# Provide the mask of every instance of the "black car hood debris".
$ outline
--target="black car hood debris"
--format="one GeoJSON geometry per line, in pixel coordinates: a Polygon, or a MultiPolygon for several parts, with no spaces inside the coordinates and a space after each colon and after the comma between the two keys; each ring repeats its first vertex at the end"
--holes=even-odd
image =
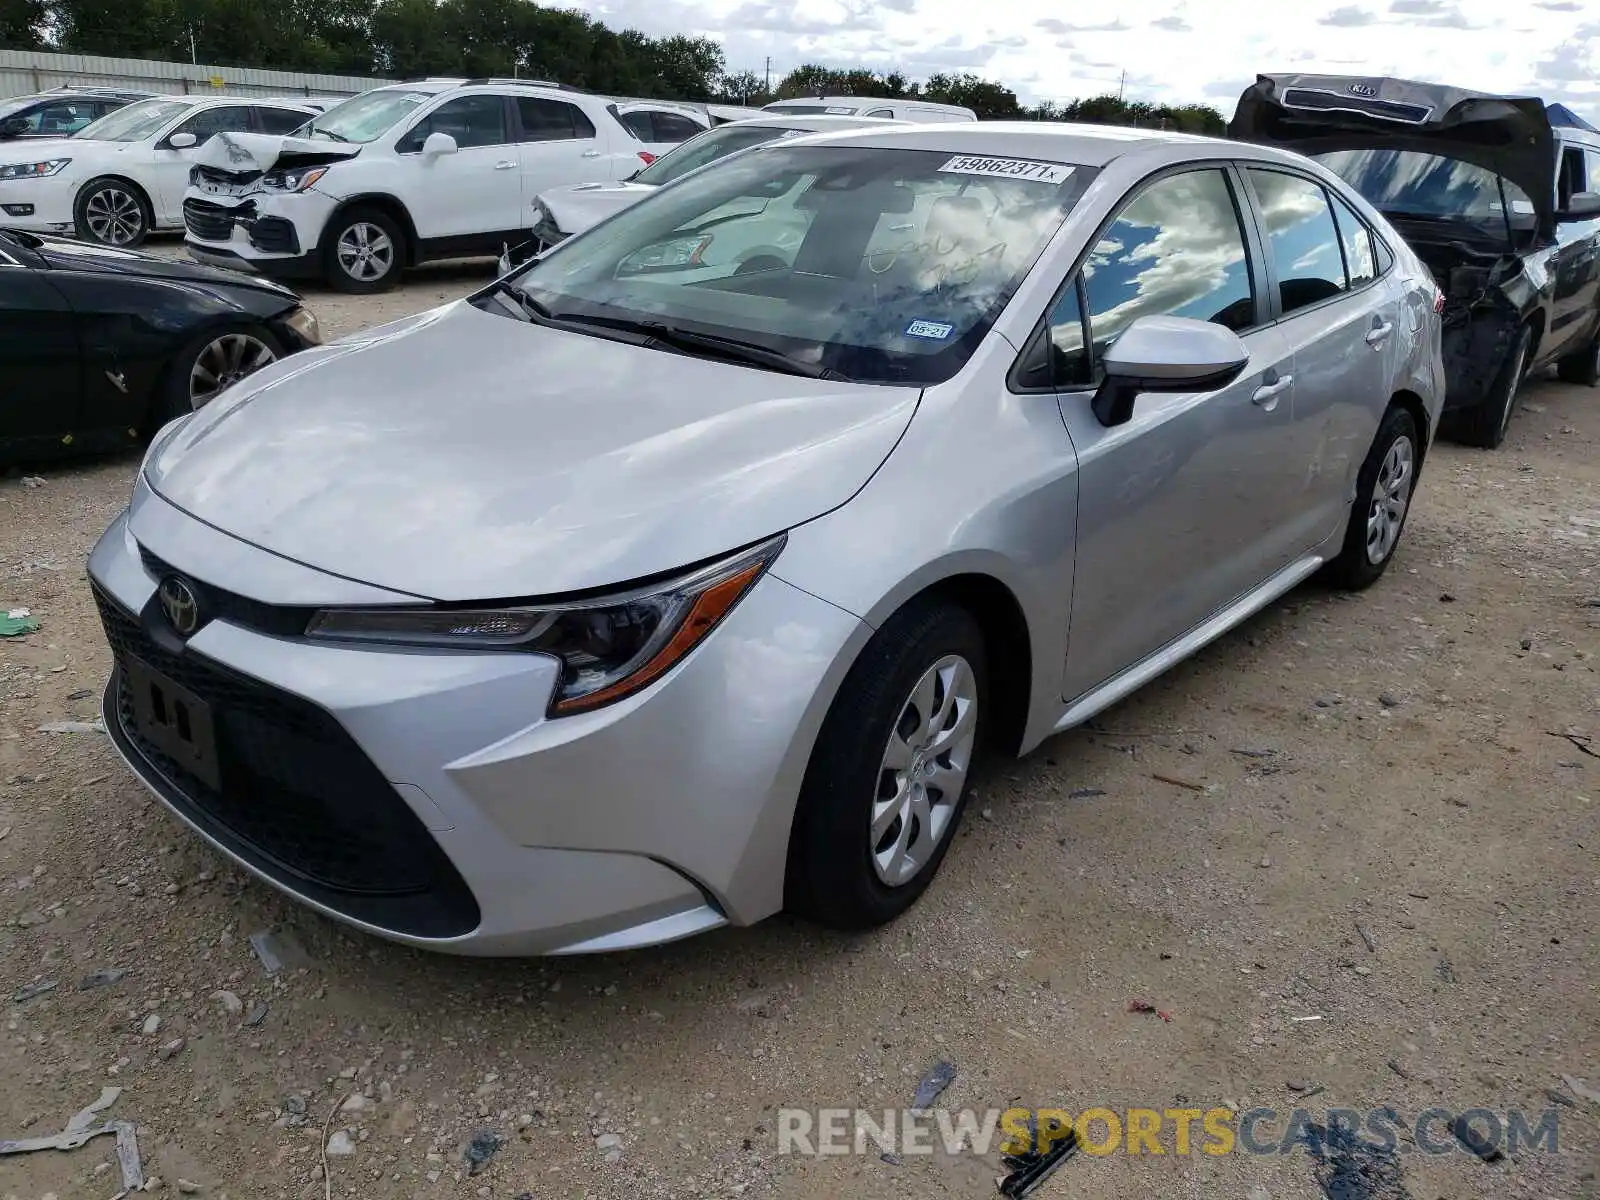
{"type": "Polygon", "coordinates": [[[1242,95],[1227,131],[1233,139],[1281,146],[1308,155],[1340,151],[1378,148],[1415,151],[1468,162],[1494,172],[1523,190],[1534,204],[1540,243],[1555,238],[1556,158],[1554,133],[1544,103],[1537,98],[1496,96],[1447,86],[1391,78],[1290,74],[1262,75],[1242,95]]]}
{"type": "Polygon", "coordinates": [[[90,243],[35,234],[25,245],[41,256],[46,265],[54,269],[124,275],[192,284],[235,292],[243,290],[280,296],[288,303],[298,303],[298,296],[290,289],[267,278],[210,267],[188,260],[171,259],[90,243]]]}

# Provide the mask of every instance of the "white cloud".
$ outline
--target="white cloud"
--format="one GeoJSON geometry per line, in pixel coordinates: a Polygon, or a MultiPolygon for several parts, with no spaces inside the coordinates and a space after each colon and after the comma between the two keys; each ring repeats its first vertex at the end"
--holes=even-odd
{"type": "Polygon", "coordinates": [[[1278,0],[1266,18],[1244,18],[1242,8],[1216,0],[1122,0],[1113,17],[1063,17],[1059,0],[1011,0],[976,11],[969,0],[567,0],[616,27],[636,27],[654,35],[681,32],[711,35],[723,43],[730,70],[763,70],[770,55],[774,81],[802,62],[901,70],[911,76],[968,69],[1013,87],[1025,102],[1079,98],[1124,87],[1130,97],[1160,102],[1208,101],[1229,114],[1240,89],[1259,72],[1293,71],[1406,77],[1562,101],[1600,122],[1600,55],[1590,56],[1589,41],[1600,28],[1600,0],[1543,0],[1512,6],[1501,0],[1278,0]]]}

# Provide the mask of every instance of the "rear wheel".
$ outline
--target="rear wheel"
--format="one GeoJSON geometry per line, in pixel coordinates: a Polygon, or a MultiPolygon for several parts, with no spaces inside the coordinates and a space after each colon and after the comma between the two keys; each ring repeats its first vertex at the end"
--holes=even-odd
{"type": "Polygon", "coordinates": [[[1420,438],[1414,417],[1404,409],[1392,406],[1386,414],[1357,478],[1357,490],[1341,551],[1325,570],[1326,578],[1336,586],[1356,590],[1370,586],[1384,573],[1398,545],[1408,513],[1420,457],[1420,438]]]}
{"type": "Polygon", "coordinates": [[[75,232],[80,239],[119,248],[135,248],[143,243],[151,229],[153,218],[149,201],[138,187],[124,180],[112,178],[94,179],[80,191],[74,205],[75,232]]]}
{"type": "Polygon", "coordinates": [[[395,221],[379,209],[358,207],[339,216],[328,229],[323,250],[325,276],[335,289],[349,293],[366,294],[388,290],[398,284],[405,264],[405,237],[395,221]]]}
{"type": "Polygon", "coordinates": [[[1532,329],[1524,325],[1517,336],[1510,354],[1484,402],[1461,416],[1461,438],[1466,444],[1488,449],[1499,448],[1507,433],[1519,390],[1525,376],[1532,345],[1532,329]]]}
{"type": "Polygon", "coordinates": [[[792,835],[786,891],[788,907],[836,928],[864,928],[884,923],[903,913],[926,889],[950,844],[964,807],[969,772],[976,750],[987,684],[985,645],[980,628],[965,609],[931,598],[913,603],[889,619],[872,638],[844,681],[821,730],[806,774],[792,835]]]}

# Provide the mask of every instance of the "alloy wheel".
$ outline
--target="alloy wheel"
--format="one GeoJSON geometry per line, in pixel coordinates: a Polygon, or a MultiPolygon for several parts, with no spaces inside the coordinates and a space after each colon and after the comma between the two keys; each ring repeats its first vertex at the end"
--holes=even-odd
{"type": "Polygon", "coordinates": [[[909,883],[932,858],[951,826],[972,759],[977,730],[977,683],[971,665],[960,655],[946,655],[923,674],[903,704],[881,760],[870,825],[870,853],[878,880],[892,888],[909,883]]]}
{"type": "Polygon", "coordinates": [[[217,337],[201,350],[190,371],[190,399],[192,407],[197,410],[230,386],[275,361],[278,356],[272,348],[256,337],[242,333],[228,333],[217,337]]]}
{"type": "Polygon", "coordinates": [[[133,194],[119,187],[107,186],[99,189],[89,196],[85,205],[85,222],[95,239],[105,244],[121,246],[135,242],[144,231],[144,217],[142,205],[133,194]]]}
{"type": "Polygon", "coordinates": [[[374,282],[385,276],[393,266],[395,255],[395,246],[388,234],[376,224],[362,221],[351,224],[340,236],[336,246],[336,254],[341,267],[353,280],[364,283],[374,282]]]}
{"type": "Polygon", "coordinates": [[[1392,552],[1399,538],[1409,502],[1414,475],[1414,447],[1409,437],[1399,437],[1392,444],[1386,454],[1374,485],[1366,532],[1366,549],[1368,560],[1375,565],[1383,563],[1392,552]]]}

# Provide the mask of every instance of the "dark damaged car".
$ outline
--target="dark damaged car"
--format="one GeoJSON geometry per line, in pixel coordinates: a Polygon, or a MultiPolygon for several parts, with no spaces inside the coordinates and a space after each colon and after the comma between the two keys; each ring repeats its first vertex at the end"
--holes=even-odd
{"type": "Polygon", "coordinates": [[[1470,444],[1494,448],[1504,439],[1521,381],[1532,371],[1554,365],[1563,380],[1595,386],[1600,374],[1600,134],[1572,124],[1553,125],[1544,103],[1537,98],[1497,96],[1398,79],[1305,75],[1262,75],[1242,96],[1228,131],[1233,138],[1290,148],[1317,160],[1356,187],[1388,219],[1430,268],[1445,296],[1443,350],[1447,381],[1445,431],[1470,444]]]}

